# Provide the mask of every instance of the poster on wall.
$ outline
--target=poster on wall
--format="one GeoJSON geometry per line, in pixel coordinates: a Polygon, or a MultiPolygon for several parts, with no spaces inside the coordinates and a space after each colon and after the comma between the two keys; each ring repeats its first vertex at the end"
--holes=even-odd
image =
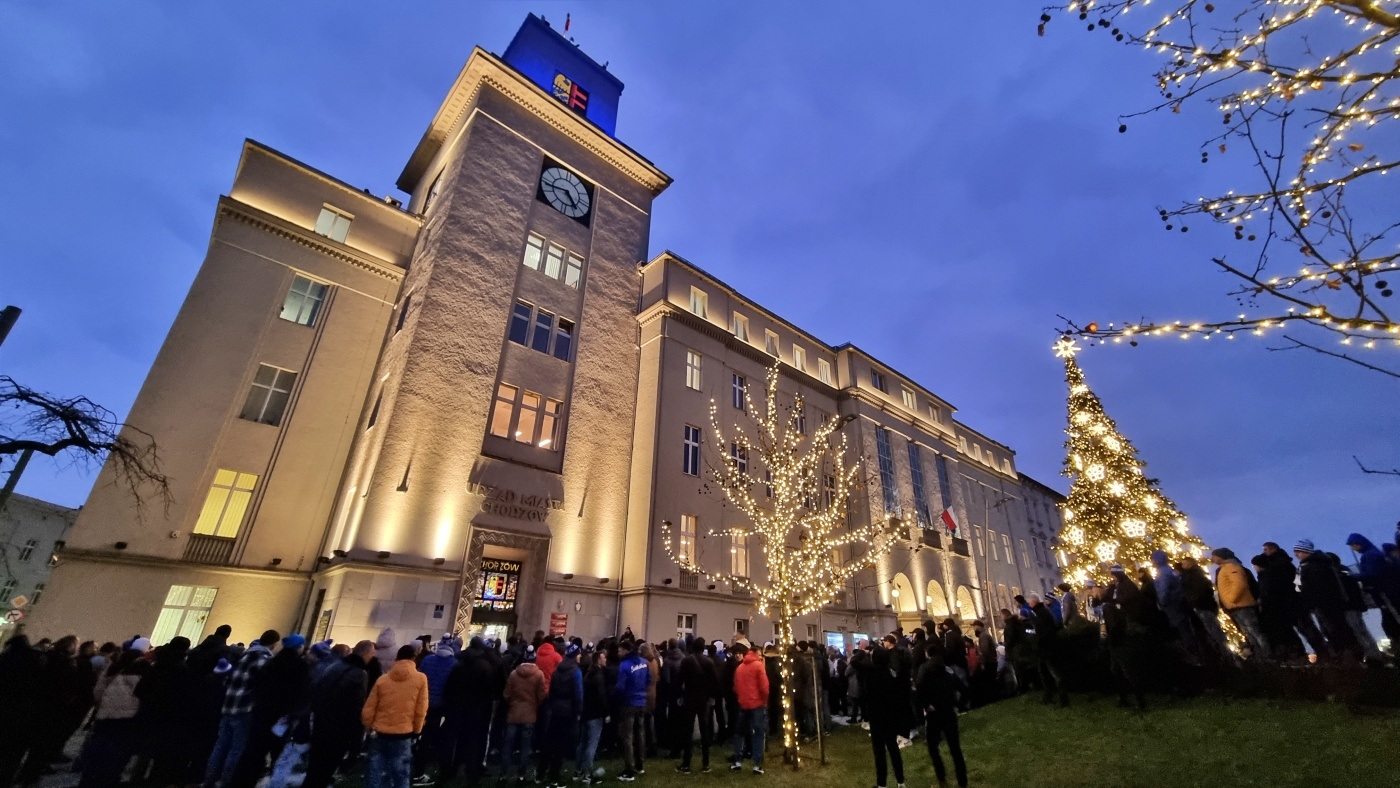
{"type": "Polygon", "coordinates": [[[552,636],[564,636],[567,632],[568,620],[569,616],[565,613],[551,613],[549,633],[552,636]]]}

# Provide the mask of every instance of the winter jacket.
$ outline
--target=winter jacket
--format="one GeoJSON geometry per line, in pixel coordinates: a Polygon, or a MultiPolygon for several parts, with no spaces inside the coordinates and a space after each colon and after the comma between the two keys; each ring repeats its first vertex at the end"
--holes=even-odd
{"type": "Polygon", "coordinates": [[[1037,636],[1038,644],[1042,651],[1052,648],[1056,641],[1060,626],[1055,620],[1048,607],[1042,602],[1031,607],[1033,616],[1032,622],[1037,636]]]}
{"type": "Polygon", "coordinates": [[[161,659],[149,670],[136,687],[134,693],[140,703],[138,719],[155,740],[177,737],[191,718],[195,679],[183,658],[173,659],[161,659]]]}
{"type": "Polygon", "coordinates": [[[609,715],[607,672],[606,668],[594,667],[588,670],[583,678],[583,704],[581,714],[582,720],[590,720],[604,718],[609,715]]]}
{"type": "Polygon", "coordinates": [[[283,716],[299,716],[309,712],[310,698],[310,668],[301,656],[290,650],[284,650],[266,662],[253,685],[254,711],[258,718],[270,725],[283,716]]]}
{"type": "Polygon", "coordinates": [[[545,642],[538,649],[535,662],[541,673],[546,687],[551,687],[552,675],[563,658],[550,642],[545,642]]]}
{"type": "Polygon", "coordinates": [[[1297,571],[1290,557],[1280,550],[1271,555],[1262,556],[1264,562],[1258,577],[1261,607],[1273,615],[1277,615],[1282,620],[1291,622],[1296,619],[1299,613],[1300,600],[1295,583],[1297,571]]]}
{"type": "Polygon", "coordinates": [[[1347,545],[1361,545],[1362,549],[1357,551],[1358,563],[1358,571],[1357,576],[1363,586],[1374,595],[1384,594],[1394,602],[1400,602],[1400,575],[1395,566],[1388,561],[1378,548],[1364,536],[1354,532],[1347,537],[1347,545]]]}
{"type": "Polygon", "coordinates": [[[703,653],[691,653],[682,659],[677,672],[679,691],[683,706],[687,711],[698,712],[703,710],[707,704],[720,696],[720,680],[717,668],[711,658],[703,653]]]}
{"type": "Polygon", "coordinates": [[[461,654],[446,680],[443,691],[445,704],[450,708],[456,709],[488,707],[501,696],[504,688],[504,671],[501,654],[486,648],[480,637],[474,637],[467,648],[461,654]]]}
{"type": "Polygon", "coordinates": [[[995,672],[997,664],[997,645],[995,640],[988,630],[984,629],[976,638],[978,655],[983,670],[995,672]]]}
{"type": "Polygon", "coordinates": [[[1158,606],[1173,625],[1179,628],[1184,624],[1189,613],[1181,578],[1171,565],[1165,552],[1160,550],[1152,551],[1151,560],[1157,570],[1154,585],[1158,606]]]}
{"type": "Polygon", "coordinates": [[[438,708],[442,706],[444,701],[444,692],[449,674],[457,663],[450,646],[439,646],[438,650],[424,658],[419,664],[418,669],[427,677],[429,696],[429,708],[438,708]]]}
{"type": "Polygon", "coordinates": [[[1196,565],[1182,571],[1181,578],[1183,595],[1187,604],[1192,610],[1203,611],[1214,614],[1218,612],[1218,607],[1209,578],[1202,567],[1196,565]]]}
{"type": "Polygon", "coordinates": [[[661,666],[659,658],[645,660],[648,666],[648,676],[649,680],[646,699],[646,708],[649,712],[655,710],[657,702],[657,693],[660,680],[661,666]]]}
{"type": "MultiPolygon", "coordinates": [[[[896,731],[908,731],[913,710],[910,700],[913,687],[912,680],[905,672],[902,676],[896,662],[896,650],[891,648],[877,647],[871,656],[871,663],[867,675],[862,677],[864,705],[863,709],[872,726],[879,724],[896,731]]],[[[939,664],[940,658],[929,658],[923,669],[928,670],[932,665],[939,664]]],[[[959,639],[958,651],[962,652],[962,645],[959,639]]]]}
{"type": "Polygon", "coordinates": [[[920,708],[929,709],[946,714],[956,712],[958,682],[949,671],[941,657],[934,657],[926,662],[921,668],[916,678],[915,693],[920,708]]]}
{"type": "Polygon", "coordinates": [[[648,662],[635,651],[629,654],[619,665],[617,682],[615,689],[620,706],[646,708],[651,682],[651,676],[648,662]]]}
{"type": "Polygon", "coordinates": [[[800,707],[806,709],[813,708],[815,704],[814,695],[814,685],[815,681],[814,666],[810,651],[804,650],[795,650],[790,652],[792,660],[792,673],[794,689],[794,701],[800,707]]]}
{"type": "Polygon", "coordinates": [[[375,658],[379,663],[381,671],[380,675],[387,673],[393,667],[398,647],[396,634],[393,628],[385,627],[376,638],[375,643],[377,649],[375,658]]]}
{"type": "Polygon", "coordinates": [[[360,718],[368,693],[368,680],[365,660],[352,653],[341,660],[333,662],[313,683],[311,689],[311,708],[313,715],[313,726],[356,731],[360,725],[360,718]]]}
{"type": "Polygon", "coordinates": [[[542,673],[534,663],[523,662],[508,677],[504,691],[504,699],[508,705],[507,716],[507,723],[524,724],[533,724],[537,723],[539,708],[547,694],[547,688],[544,682],[542,673]]]}
{"type": "MultiPolygon", "coordinates": [[[[142,674],[145,670],[139,672],[125,672],[110,678],[103,688],[101,696],[97,700],[98,709],[94,717],[98,720],[131,719],[138,714],[140,703],[135,691],[142,679],[142,674]]],[[[139,661],[137,665],[146,664],[139,661]]]]}
{"type": "Polygon", "coordinates": [[[380,735],[405,736],[420,733],[423,728],[428,708],[427,678],[419,672],[411,659],[394,661],[392,666],[371,689],[361,714],[362,725],[380,735]]]}
{"type": "Polygon", "coordinates": [[[734,681],[735,694],[741,709],[749,711],[765,707],[769,700],[770,683],[765,669],[764,660],[757,652],[751,651],[746,654],[735,672],[734,681]]]}
{"type": "Polygon", "coordinates": [[[1065,591],[1061,599],[1061,608],[1063,615],[1063,623],[1069,624],[1082,616],[1075,593],[1072,591],[1065,591]]]}
{"type": "Polygon", "coordinates": [[[563,658],[552,675],[546,701],[548,711],[546,729],[542,740],[538,739],[545,753],[565,757],[573,756],[575,752],[576,733],[583,703],[584,688],[582,672],[573,658],[563,658]]]}
{"type": "Polygon", "coordinates": [[[855,650],[848,661],[845,672],[848,681],[847,693],[850,698],[858,701],[863,695],[862,676],[868,670],[869,660],[869,654],[862,650],[855,650]]]}
{"type": "Polygon", "coordinates": [[[1107,598],[1103,607],[1106,638],[1110,647],[1125,645],[1130,637],[1136,637],[1147,633],[1146,615],[1147,603],[1137,585],[1129,577],[1117,577],[1109,584],[1107,598]]]}
{"type": "Polygon", "coordinates": [[[1051,597],[1047,599],[1046,604],[1057,623],[1063,624],[1064,620],[1064,616],[1061,604],[1057,599],[1051,597]]]}
{"type": "Polygon", "coordinates": [[[1228,560],[1218,566],[1216,577],[1216,589],[1219,596],[1220,606],[1227,612],[1233,610],[1256,606],[1258,601],[1250,590],[1249,573],[1237,560],[1228,560]]]}
{"type": "Polygon", "coordinates": [[[1347,608],[1347,596],[1342,579],[1336,568],[1325,554],[1313,552],[1300,561],[1299,570],[1302,600],[1308,609],[1326,615],[1344,615],[1347,608]]]}

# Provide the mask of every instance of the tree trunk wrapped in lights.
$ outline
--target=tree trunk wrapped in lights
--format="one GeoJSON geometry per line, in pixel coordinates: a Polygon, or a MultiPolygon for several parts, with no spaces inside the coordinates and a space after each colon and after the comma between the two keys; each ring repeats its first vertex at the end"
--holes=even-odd
{"type": "Polygon", "coordinates": [[[1149,553],[1160,548],[1174,561],[1187,556],[1200,558],[1206,544],[1190,533],[1185,516],[1158,489],[1157,481],[1143,475],[1144,465],[1131,443],[1119,432],[1088,385],[1074,357],[1077,351],[1074,340],[1064,337],[1056,346],[1057,355],[1064,359],[1069,388],[1065,475],[1074,479],[1068,499],[1063,506],[1063,528],[1059,537],[1066,575],[1074,585],[1081,587],[1091,578],[1102,585],[1109,580],[1108,567],[1115,562],[1127,567],[1150,567],[1149,553]]]}
{"type": "Polygon", "coordinates": [[[898,521],[882,519],[860,524],[848,518],[850,500],[859,480],[860,459],[848,460],[846,437],[838,431],[847,419],[832,418],[818,425],[810,436],[804,434],[803,399],[799,393],[790,409],[780,404],[778,391],[779,373],[776,365],[768,371],[763,412],[756,411],[747,390],[744,394],[749,423],[723,427],[715,402],[710,404],[710,419],[716,448],[709,471],[725,500],[741,512],[747,522],[704,534],[756,541],[768,571],[766,582],[701,564],[695,544],[683,533],[676,543],[670,522],[663,522],[663,541],[668,557],[682,569],[751,593],[759,610],[776,621],[784,690],[782,698],[785,759],[796,766],[799,743],[792,692],[794,664],[790,653],[795,619],[822,609],[846,589],[856,574],[871,567],[897,543],[898,521]]]}

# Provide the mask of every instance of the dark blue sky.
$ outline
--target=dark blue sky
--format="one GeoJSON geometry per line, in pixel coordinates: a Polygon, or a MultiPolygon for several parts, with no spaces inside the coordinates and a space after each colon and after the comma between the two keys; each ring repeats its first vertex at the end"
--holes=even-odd
{"type": "MultiPolygon", "coordinates": [[[[651,252],[671,248],[831,343],[853,341],[959,406],[959,419],[1016,449],[1020,469],[1059,488],[1066,395],[1062,367],[1050,351],[1059,312],[1081,320],[1202,319],[1238,313],[1208,257],[1239,250],[1226,231],[1200,224],[1187,234],[1163,232],[1155,208],[1250,182],[1251,172],[1227,156],[1199,164],[1198,144],[1218,128],[1219,118],[1205,109],[1138,120],[1119,135],[1117,115],[1154,103],[1152,55],[1118,46],[1065,17],[1038,39],[1035,7],[1021,3],[871,5],[743,3],[411,3],[360,14],[342,4],[247,2],[235,4],[6,3],[0,10],[0,179],[8,199],[0,218],[0,300],[26,310],[0,357],[0,370],[42,390],[90,396],[123,415],[129,407],[205,253],[218,195],[229,189],[243,137],[251,137],[356,185],[387,193],[474,43],[500,53],[528,10],[545,14],[558,28],[572,11],[576,42],[625,81],[617,135],[676,179],[656,205],[651,252]]],[[[1400,481],[1360,474],[1351,456],[1392,468],[1400,462],[1394,383],[1374,373],[1304,353],[1268,353],[1269,340],[1175,341],[1087,350],[1079,359],[1105,406],[1206,540],[1251,555],[1262,541],[1309,537],[1335,551],[1351,529],[1387,538],[1399,513],[1400,481]]],[[[32,464],[18,491],[72,505],[83,502],[95,473],[43,459],[32,464]]]]}

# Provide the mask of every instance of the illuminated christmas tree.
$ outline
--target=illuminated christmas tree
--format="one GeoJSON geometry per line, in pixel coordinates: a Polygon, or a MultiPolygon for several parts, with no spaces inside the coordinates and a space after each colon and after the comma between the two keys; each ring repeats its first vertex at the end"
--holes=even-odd
{"type": "MultiPolygon", "coordinates": [[[[751,593],[760,612],[775,621],[784,687],[794,688],[789,647],[794,643],[793,622],[828,605],[848,588],[857,574],[872,567],[898,543],[905,527],[896,519],[881,518],[862,523],[848,514],[861,467],[860,458],[848,458],[842,418],[832,418],[817,425],[811,435],[807,434],[801,394],[797,395],[791,408],[779,404],[779,372],[776,366],[769,369],[763,411],[758,411],[745,390],[745,422],[725,429],[712,400],[709,415],[716,447],[708,472],[726,500],[744,516],[745,523],[702,535],[727,541],[726,560],[741,543],[745,554],[756,547],[765,560],[766,579],[732,571],[732,562],[722,568],[702,565],[695,541],[703,536],[682,530],[677,538],[669,521],[663,521],[663,541],[668,557],[682,569],[751,593]]],[[[798,764],[798,728],[791,691],[782,696],[785,760],[798,764]]]]}
{"type": "Polygon", "coordinates": [[[1153,550],[1163,549],[1173,562],[1187,555],[1200,558],[1206,545],[1189,531],[1186,517],[1159,491],[1156,480],[1144,476],[1144,466],[1131,442],[1122,435],[1087,384],[1074,356],[1078,350],[1073,340],[1065,337],[1054,346],[1057,356],[1064,359],[1069,390],[1065,474],[1074,480],[1063,510],[1063,525],[1060,540],[1065,576],[1078,587],[1091,577],[1101,584],[1109,580],[1108,567],[1117,562],[1128,568],[1151,566],[1149,556],[1153,550]]]}

